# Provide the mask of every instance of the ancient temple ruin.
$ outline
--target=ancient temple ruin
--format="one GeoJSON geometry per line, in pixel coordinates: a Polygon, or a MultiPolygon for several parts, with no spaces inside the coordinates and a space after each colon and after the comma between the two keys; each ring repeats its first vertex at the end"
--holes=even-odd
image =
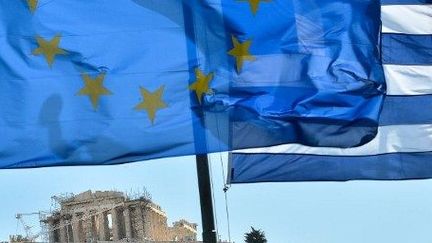
{"type": "Polygon", "coordinates": [[[177,221],[172,226],[168,226],[166,213],[160,207],[145,197],[134,199],[129,198],[123,193],[115,191],[87,191],[82,193],[68,198],[61,201],[59,209],[55,211],[43,221],[47,227],[49,235],[49,242],[93,242],[116,241],[142,242],[165,241],[195,242],[197,234],[197,225],[184,220],[177,221]]]}

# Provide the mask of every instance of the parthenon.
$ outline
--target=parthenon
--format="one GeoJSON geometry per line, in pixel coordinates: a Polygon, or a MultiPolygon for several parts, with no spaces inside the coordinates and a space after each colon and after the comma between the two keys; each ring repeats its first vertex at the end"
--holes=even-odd
{"type": "Polygon", "coordinates": [[[49,234],[49,242],[93,242],[116,241],[141,242],[148,241],[170,241],[195,242],[197,233],[197,225],[184,220],[177,221],[169,228],[167,221],[167,216],[158,205],[146,198],[131,199],[121,192],[113,191],[86,191],[61,202],[61,207],[43,221],[47,226],[49,234]]]}

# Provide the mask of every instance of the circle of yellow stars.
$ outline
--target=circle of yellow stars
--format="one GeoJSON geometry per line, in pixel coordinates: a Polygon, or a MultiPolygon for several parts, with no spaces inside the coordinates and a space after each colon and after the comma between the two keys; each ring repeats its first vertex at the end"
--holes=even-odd
{"type": "MultiPolygon", "coordinates": [[[[81,76],[85,86],[79,90],[77,96],[88,96],[94,110],[97,110],[102,96],[114,95],[104,84],[106,73],[102,73],[93,78],[89,74],[83,73],[81,76]]],[[[167,103],[163,100],[163,94],[166,87],[162,85],[156,91],[152,92],[140,86],[140,91],[142,99],[140,103],[135,106],[135,110],[139,111],[144,110],[153,125],[156,118],[156,113],[160,110],[168,107],[167,103]]],[[[51,69],[58,55],[68,55],[67,50],[60,48],[61,36],[57,35],[49,40],[39,36],[35,37],[38,47],[32,51],[33,55],[38,56],[42,55],[51,69]]],[[[252,44],[252,40],[246,40],[242,42],[234,36],[232,36],[232,42],[233,48],[226,53],[235,59],[236,72],[240,74],[246,61],[255,61],[256,57],[249,52],[252,44]]],[[[195,81],[189,86],[189,90],[195,93],[198,103],[202,104],[204,95],[211,93],[210,84],[214,77],[214,73],[210,73],[206,74],[198,68],[195,68],[195,81]]],[[[240,2],[248,2],[253,15],[257,14],[261,2],[269,2],[273,0],[236,0],[240,2]]],[[[34,14],[38,7],[39,0],[26,0],[30,12],[34,14]]]]}

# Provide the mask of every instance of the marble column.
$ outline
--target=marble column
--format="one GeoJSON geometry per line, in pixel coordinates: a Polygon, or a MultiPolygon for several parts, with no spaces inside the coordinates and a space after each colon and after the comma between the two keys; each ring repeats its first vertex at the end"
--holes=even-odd
{"type": "Polygon", "coordinates": [[[135,215],[136,220],[137,219],[136,223],[138,236],[139,239],[144,239],[145,237],[146,232],[145,231],[145,227],[143,213],[142,205],[138,203],[134,211],[135,215]]]}
{"type": "Polygon", "coordinates": [[[73,238],[75,243],[81,242],[80,235],[81,235],[80,219],[77,215],[73,215],[72,218],[72,224],[73,238]]]}
{"type": "Polygon", "coordinates": [[[98,215],[99,233],[99,240],[104,241],[108,241],[109,239],[109,230],[107,216],[107,212],[102,212],[102,213],[98,215]]]}
{"type": "Polygon", "coordinates": [[[62,217],[61,216],[59,223],[60,242],[68,242],[67,231],[66,224],[66,220],[62,217]]]}
{"type": "Polygon", "coordinates": [[[83,226],[85,233],[85,241],[89,241],[94,238],[93,231],[93,226],[92,221],[91,212],[86,212],[85,216],[84,217],[83,223],[84,227],[83,226]]]}
{"type": "Polygon", "coordinates": [[[126,238],[131,239],[132,239],[132,227],[131,222],[130,211],[129,207],[125,206],[123,212],[125,227],[126,238]]]}
{"type": "Polygon", "coordinates": [[[120,240],[120,224],[118,216],[117,210],[118,209],[115,208],[111,209],[112,229],[113,235],[113,240],[120,240]]]}

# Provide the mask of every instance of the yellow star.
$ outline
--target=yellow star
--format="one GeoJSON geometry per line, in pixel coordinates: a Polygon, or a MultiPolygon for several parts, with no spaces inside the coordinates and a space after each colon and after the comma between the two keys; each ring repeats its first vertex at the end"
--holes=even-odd
{"type": "Polygon", "coordinates": [[[85,95],[89,96],[91,102],[94,109],[97,110],[100,96],[105,95],[112,95],[112,94],[108,89],[103,86],[104,79],[105,77],[105,73],[103,73],[99,75],[94,79],[93,79],[87,74],[82,74],[83,82],[84,80],[85,85],[78,93],[77,95],[85,95]]]}
{"type": "Polygon", "coordinates": [[[194,83],[189,86],[189,89],[196,92],[196,95],[199,102],[201,105],[203,93],[204,94],[207,93],[210,91],[209,85],[212,80],[214,76],[213,73],[208,73],[210,74],[206,75],[198,68],[195,69],[196,80],[194,83]]]}
{"type": "Polygon", "coordinates": [[[272,0],[240,0],[243,2],[247,2],[245,1],[249,2],[250,7],[253,14],[255,15],[259,8],[260,1],[261,2],[269,2],[272,0]]]}
{"type": "Polygon", "coordinates": [[[36,9],[38,4],[38,0],[27,0],[27,3],[31,12],[33,13],[36,9]]]}
{"type": "Polygon", "coordinates": [[[60,36],[55,36],[52,40],[48,41],[38,36],[36,38],[39,47],[34,50],[33,49],[33,54],[36,55],[44,55],[47,62],[50,67],[51,67],[55,59],[56,54],[57,55],[63,55],[68,54],[64,50],[58,47],[60,42],[60,36]]]}
{"type": "Polygon", "coordinates": [[[140,87],[140,90],[143,101],[137,105],[135,107],[136,110],[144,110],[147,112],[148,116],[151,121],[152,124],[154,124],[156,113],[159,110],[167,107],[167,105],[162,99],[163,94],[164,90],[164,86],[162,86],[154,92],[152,93],[147,90],[147,89],[140,87]]]}
{"type": "Polygon", "coordinates": [[[232,35],[232,40],[234,48],[229,51],[228,54],[232,56],[236,59],[236,64],[237,72],[240,73],[242,68],[245,61],[254,61],[257,59],[252,55],[250,54],[249,49],[252,43],[252,41],[250,40],[240,43],[238,39],[233,36],[232,35]]]}

